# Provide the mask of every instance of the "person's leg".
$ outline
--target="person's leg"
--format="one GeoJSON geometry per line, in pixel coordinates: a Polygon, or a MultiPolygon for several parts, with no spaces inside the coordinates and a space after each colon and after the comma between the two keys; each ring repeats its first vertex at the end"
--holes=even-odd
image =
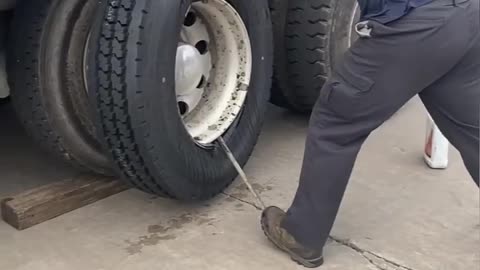
{"type": "Polygon", "coordinates": [[[420,93],[421,98],[430,114],[446,138],[460,151],[466,167],[476,184],[479,185],[479,128],[480,106],[480,37],[476,39],[476,44],[456,67],[444,77],[428,88],[420,93]]]}
{"type": "Polygon", "coordinates": [[[293,203],[283,222],[283,227],[300,243],[312,249],[322,249],[333,225],[357,155],[362,144],[369,134],[386,120],[412,97],[447,73],[462,57],[468,49],[468,42],[473,34],[465,29],[471,29],[471,24],[466,18],[468,3],[463,3],[459,8],[447,7],[444,1],[440,0],[418,9],[403,19],[387,26],[373,23],[372,38],[358,40],[346,54],[344,59],[323,89],[312,115],[307,141],[299,188],[293,203]]]}

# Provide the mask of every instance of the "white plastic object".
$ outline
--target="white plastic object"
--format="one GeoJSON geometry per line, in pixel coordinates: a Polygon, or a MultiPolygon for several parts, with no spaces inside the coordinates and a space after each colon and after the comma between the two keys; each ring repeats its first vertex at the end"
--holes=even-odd
{"type": "Polygon", "coordinates": [[[444,169],[448,167],[449,142],[441,132],[438,127],[434,122],[430,115],[428,115],[427,120],[427,129],[425,142],[424,153],[424,159],[428,166],[433,169],[444,169]]]}

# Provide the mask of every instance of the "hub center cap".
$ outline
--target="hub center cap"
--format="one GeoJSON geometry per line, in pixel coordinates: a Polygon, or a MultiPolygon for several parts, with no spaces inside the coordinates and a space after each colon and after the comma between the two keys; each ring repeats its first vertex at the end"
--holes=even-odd
{"type": "Polygon", "coordinates": [[[201,59],[201,55],[199,51],[193,46],[188,44],[180,44],[177,49],[176,62],[175,78],[176,78],[177,95],[184,95],[193,89],[197,88],[198,85],[203,75],[203,65],[201,59]]]}

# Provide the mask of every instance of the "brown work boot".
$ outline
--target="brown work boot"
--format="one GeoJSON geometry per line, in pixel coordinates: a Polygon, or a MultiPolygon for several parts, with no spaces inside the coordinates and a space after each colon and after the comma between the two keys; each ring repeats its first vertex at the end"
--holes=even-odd
{"type": "Polygon", "coordinates": [[[265,209],[262,214],[261,222],[262,228],[267,238],[271,241],[280,249],[289,254],[292,260],[308,268],[313,268],[321,266],[324,262],[323,258],[322,251],[313,250],[306,247],[297,242],[293,236],[285,229],[281,225],[286,215],[285,212],[277,207],[272,206],[265,209]]]}

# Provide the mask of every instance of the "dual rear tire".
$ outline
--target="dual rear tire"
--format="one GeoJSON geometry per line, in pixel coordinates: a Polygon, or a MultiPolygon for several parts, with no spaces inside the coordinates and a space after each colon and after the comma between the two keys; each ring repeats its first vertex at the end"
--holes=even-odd
{"type": "Polygon", "coordinates": [[[215,141],[219,136],[223,137],[242,165],[246,163],[258,138],[268,103],[272,72],[272,32],[267,1],[214,0],[204,3],[200,1],[111,0],[107,1],[85,0],[23,0],[18,3],[12,24],[8,64],[9,80],[13,100],[18,116],[27,130],[39,145],[75,167],[108,175],[117,173],[134,186],[147,192],[185,200],[205,199],[220,193],[236,176],[235,170],[215,141]],[[193,61],[201,59],[200,70],[189,70],[193,61]],[[175,68],[183,62],[183,69],[175,68]],[[187,48],[180,54],[180,48],[187,48]]]}

